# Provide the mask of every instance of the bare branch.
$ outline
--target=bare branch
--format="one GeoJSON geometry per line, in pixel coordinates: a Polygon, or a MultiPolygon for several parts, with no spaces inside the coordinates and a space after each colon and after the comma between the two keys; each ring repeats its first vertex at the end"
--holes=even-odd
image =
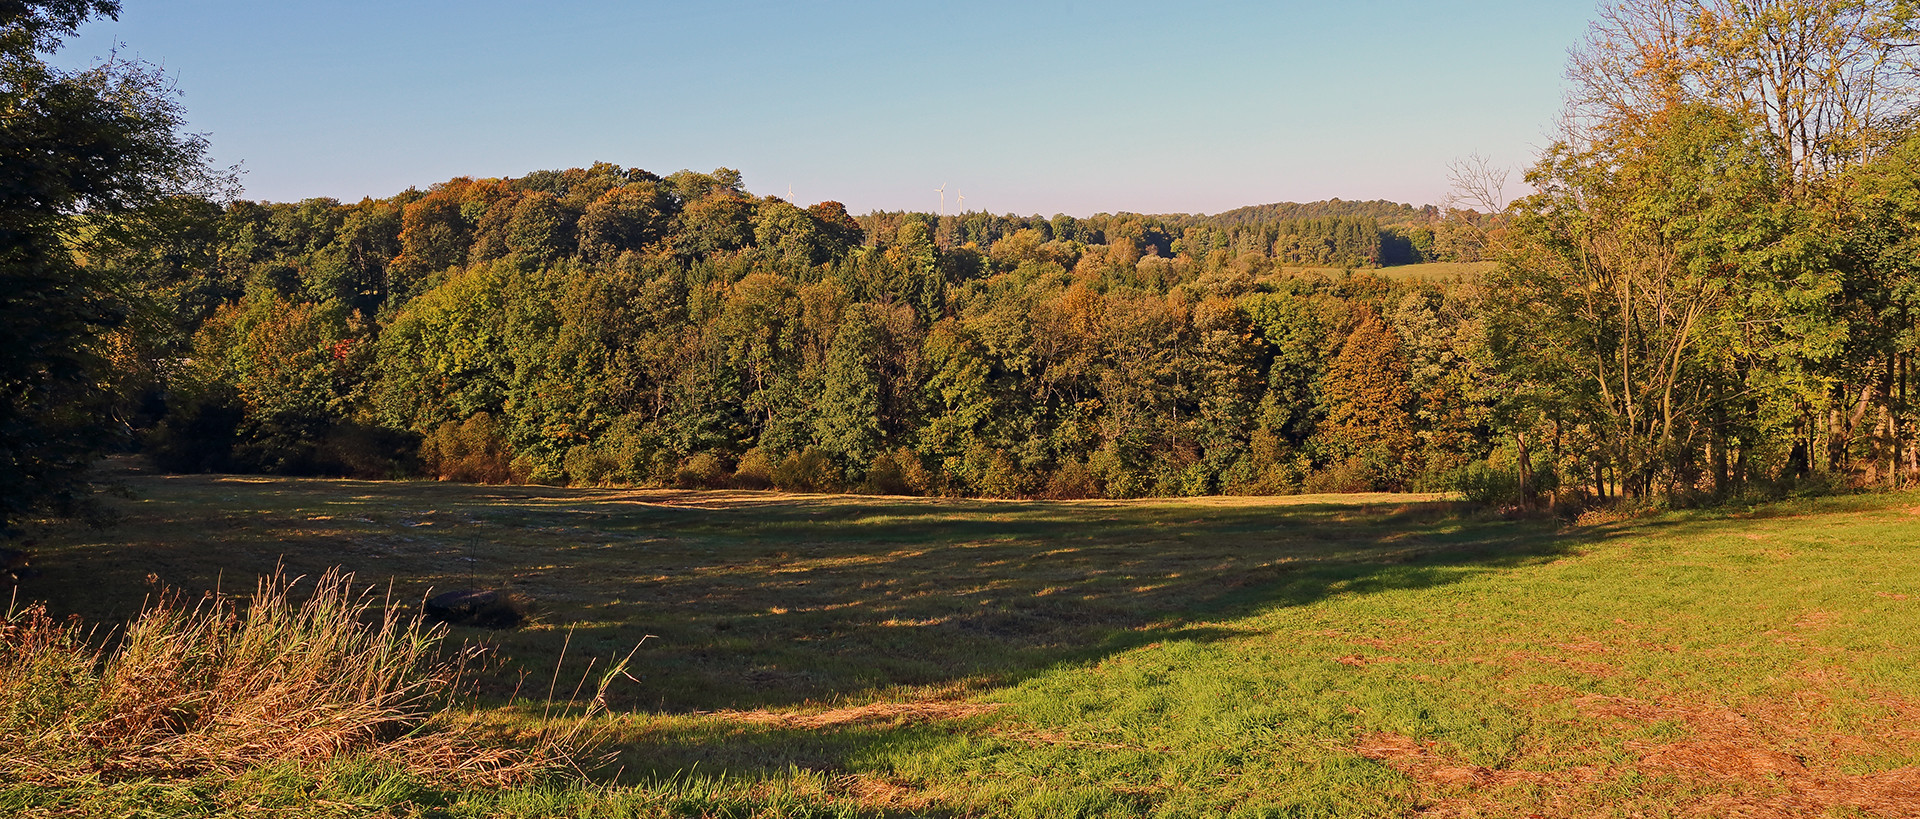
{"type": "Polygon", "coordinates": [[[1444,203],[1448,210],[1468,208],[1484,214],[1495,215],[1505,212],[1507,203],[1505,191],[1510,174],[1509,169],[1494,165],[1488,157],[1475,153],[1448,163],[1450,189],[1444,203]]]}

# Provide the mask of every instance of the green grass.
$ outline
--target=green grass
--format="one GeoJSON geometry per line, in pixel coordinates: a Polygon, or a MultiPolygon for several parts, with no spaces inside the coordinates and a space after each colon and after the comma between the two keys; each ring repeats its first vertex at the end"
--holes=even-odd
{"type": "Polygon", "coordinates": [[[51,528],[39,534],[42,577],[26,590],[88,618],[125,617],[148,591],[147,574],[184,588],[243,587],[281,562],[294,574],[340,564],[412,601],[431,587],[508,586],[539,601],[534,625],[512,633],[459,632],[497,645],[501,657],[464,720],[507,739],[541,726],[556,664],[561,700],[581,676],[650,635],[636,658],[638,680],[619,683],[599,735],[613,763],[582,780],[507,791],[446,793],[367,770],[268,773],[234,782],[118,783],[83,794],[0,786],[0,810],[143,802],[142,787],[183,800],[177,813],[212,815],[295,791],[313,796],[311,816],[381,809],[434,816],[634,815],[1401,816],[1909,815],[1920,794],[1920,494],[1868,495],[1580,527],[1476,515],[1435,499],[1395,496],[1094,502],[1015,502],[132,475],[120,523],[108,529],[51,528]]]}

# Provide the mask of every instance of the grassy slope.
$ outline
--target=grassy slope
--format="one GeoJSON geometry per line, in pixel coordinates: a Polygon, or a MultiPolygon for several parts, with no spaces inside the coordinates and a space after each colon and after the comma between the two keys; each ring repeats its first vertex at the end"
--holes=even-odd
{"type": "MultiPolygon", "coordinates": [[[[454,795],[443,810],[457,814],[613,813],[1123,815],[1558,815],[1817,814],[1827,811],[1907,816],[1920,799],[1920,648],[1920,521],[1912,494],[1790,503],[1739,515],[1677,514],[1650,521],[1574,528],[1456,516],[1442,504],[1397,498],[1041,503],[504,488],[302,480],[133,476],[123,524],[105,531],[52,530],[40,549],[49,573],[33,588],[62,609],[110,617],[138,602],[147,574],[191,588],[252,577],[282,560],[295,572],[341,563],[413,600],[429,586],[506,585],[533,593],[543,607],[535,627],[494,637],[509,659],[474,719],[510,734],[542,719],[540,706],[502,704],[524,672],[542,697],[562,642],[570,639],[562,695],[587,666],[652,635],[606,729],[622,788],[454,795]]],[[[403,784],[363,776],[314,785],[340,805],[415,799],[403,784]]],[[[209,804],[257,793],[258,782],[214,788],[209,804]]],[[[53,798],[0,791],[0,806],[53,798]]]]}

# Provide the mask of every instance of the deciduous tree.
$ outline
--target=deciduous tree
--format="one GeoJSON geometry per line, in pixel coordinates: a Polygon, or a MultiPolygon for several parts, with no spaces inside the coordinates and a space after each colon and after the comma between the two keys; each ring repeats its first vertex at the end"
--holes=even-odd
{"type": "Polygon", "coordinates": [[[0,188],[0,532],[36,509],[69,509],[84,498],[90,460],[125,428],[114,420],[102,376],[98,337],[127,314],[126,295],[76,256],[74,241],[92,229],[128,216],[163,197],[205,183],[203,138],[182,133],[183,114],[164,77],[150,65],[115,61],[76,73],[50,67],[42,59],[90,17],[118,15],[119,4],[110,0],[17,0],[0,5],[0,167],[6,168],[0,188]]]}

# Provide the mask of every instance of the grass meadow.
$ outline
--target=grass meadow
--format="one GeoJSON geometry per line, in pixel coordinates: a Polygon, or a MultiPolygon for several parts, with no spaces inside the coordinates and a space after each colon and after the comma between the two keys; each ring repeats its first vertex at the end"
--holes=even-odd
{"type": "Polygon", "coordinates": [[[221,476],[131,474],[108,527],[48,526],[34,533],[41,576],[20,587],[55,612],[107,623],[129,619],[158,588],[243,590],[277,569],[312,577],[338,565],[409,608],[434,588],[506,587],[537,601],[532,623],[513,632],[455,628],[450,639],[493,648],[469,695],[441,719],[510,746],[579,711],[603,668],[638,647],[629,672],[608,686],[586,764],[577,771],[507,788],[447,787],[368,758],[218,775],[0,783],[0,812],[7,815],[566,816],[1916,816],[1920,803],[1920,493],[1853,496],[1608,521],[1509,520],[1431,496],[1385,495],[1055,502],[520,487],[221,476]]]}

